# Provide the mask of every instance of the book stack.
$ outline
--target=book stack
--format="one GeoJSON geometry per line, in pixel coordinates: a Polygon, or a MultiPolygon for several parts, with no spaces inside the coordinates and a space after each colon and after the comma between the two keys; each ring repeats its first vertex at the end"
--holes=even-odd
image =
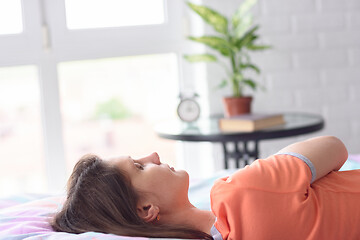
{"type": "Polygon", "coordinates": [[[219,126],[220,130],[225,131],[237,131],[250,132],[264,129],[275,126],[284,124],[285,122],[284,118],[282,114],[266,114],[254,113],[252,114],[245,114],[231,117],[227,117],[219,119],[219,126]]]}

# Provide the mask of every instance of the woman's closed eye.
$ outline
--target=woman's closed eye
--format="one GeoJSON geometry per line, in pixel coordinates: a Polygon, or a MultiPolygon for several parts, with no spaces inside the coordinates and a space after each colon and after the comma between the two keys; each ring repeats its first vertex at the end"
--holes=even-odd
{"type": "Polygon", "coordinates": [[[134,163],[137,168],[141,170],[144,170],[144,165],[141,164],[137,162],[134,163]]]}

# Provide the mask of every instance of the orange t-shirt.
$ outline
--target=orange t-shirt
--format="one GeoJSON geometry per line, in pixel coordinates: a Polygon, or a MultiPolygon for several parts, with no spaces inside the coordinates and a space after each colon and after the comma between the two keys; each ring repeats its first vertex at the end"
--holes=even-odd
{"type": "Polygon", "coordinates": [[[266,159],[259,159],[249,166],[239,170],[230,177],[218,179],[211,190],[211,208],[217,219],[211,231],[215,239],[244,240],[290,240],[343,240],[360,239],[360,170],[346,171],[334,171],[311,184],[311,180],[315,177],[315,170],[311,162],[304,156],[294,153],[285,153],[287,154],[274,155],[266,159]]]}

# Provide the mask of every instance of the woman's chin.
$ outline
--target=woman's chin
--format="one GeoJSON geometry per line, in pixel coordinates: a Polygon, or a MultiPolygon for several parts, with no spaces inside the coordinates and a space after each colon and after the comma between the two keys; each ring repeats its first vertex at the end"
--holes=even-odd
{"type": "Polygon", "coordinates": [[[174,174],[178,177],[177,178],[181,179],[181,182],[187,182],[188,185],[189,183],[189,175],[187,171],[185,170],[180,169],[175,171],[174,170],[174,174]]]}
{"type": "Polygon", "coordinates": [[[176,170],[175,172],[182,175],[187,176],[188,179],[189,177],[189,175],[187,171],[185,170],[181,170],[183,169],[179,170],[176,170]]]}

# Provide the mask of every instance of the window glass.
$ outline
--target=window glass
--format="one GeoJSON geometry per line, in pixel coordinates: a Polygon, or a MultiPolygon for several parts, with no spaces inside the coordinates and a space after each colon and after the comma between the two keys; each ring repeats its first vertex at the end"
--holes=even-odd
{"type": "Polygon", "coordinates": [[[5,195],[14,194],[22,192],[41,192],[45,191],[45,171],[43,155],[42,134],[39,91],[37,67],[33,66],[19,66],[13,67],[0,68],[0,195],[5,195]]]}
{"type": "Polygon", "coordinates": [[[176,111],[178,88],[178,74],[176,54],[167,54],[81,61],[60,63],[58,68],[59,72],[59,81],[66,156],[69,172],[77,161],[83,154],[94,153],[102,157],[129,155],[135,158],[147,155],[155,151],[159,153],[162,161],[174,165],[175,161],[175,141],[163,140],[156,136],[152,125],[161,119],[175,117],[176,111]]]}
{"type": "Polygon", "coordinates": [[[14,34],[21,33],[23,30],[22,17],[22,13],[21,0],[0,0],[0,34],[14,34]]]}
{"type": "Polygon", "coordinates": [[[67,27],[70,29],[77,29],[100,28],[110,27],[131,26],[138,25],[161,24],[165,22],[164,5],[164,0],[118,0],[65,0],[67,27]]]}

